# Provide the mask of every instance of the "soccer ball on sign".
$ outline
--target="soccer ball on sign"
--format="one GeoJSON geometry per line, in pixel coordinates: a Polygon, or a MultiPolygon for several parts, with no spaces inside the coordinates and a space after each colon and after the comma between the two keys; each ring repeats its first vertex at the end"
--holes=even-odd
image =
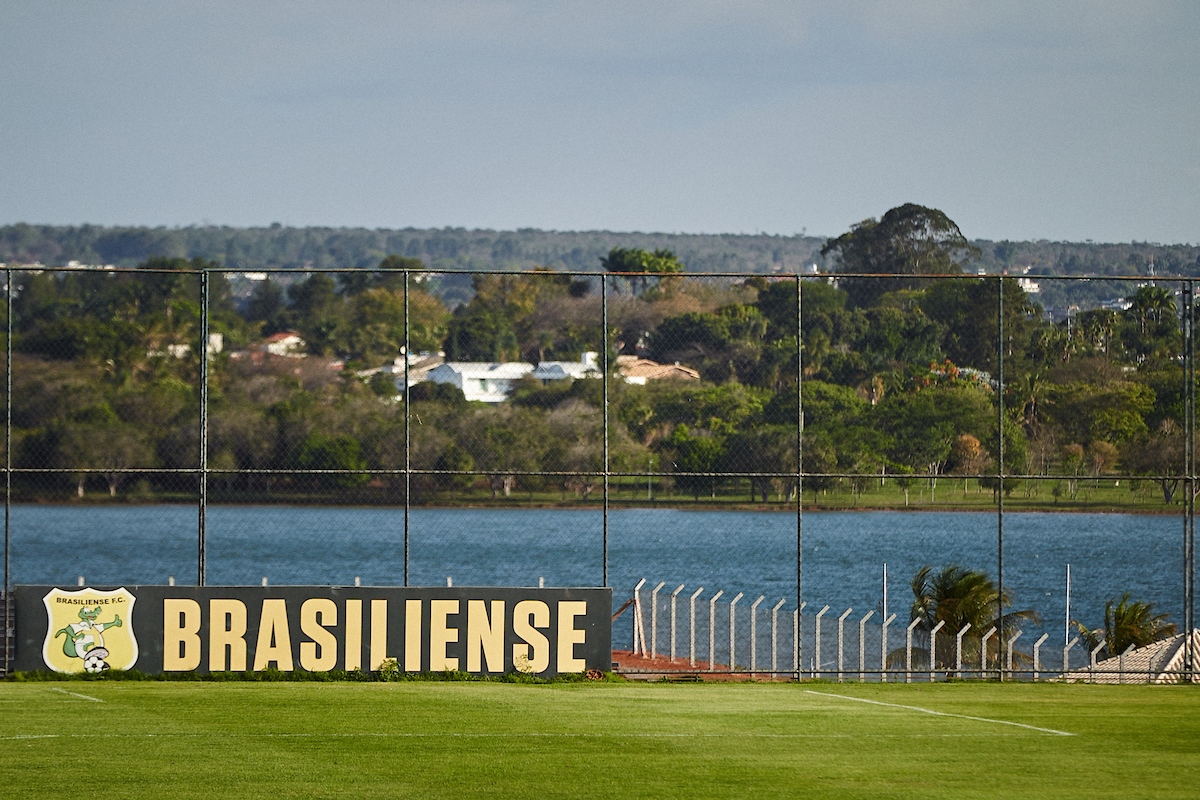
{"type": "Polygon", "coordinates": [[[111,669],[105,660],[109,655],[108,650],[102,647],[96,647],[86,653],[84,660],[84,667],[86,672],[96,674],[111,669]]]}

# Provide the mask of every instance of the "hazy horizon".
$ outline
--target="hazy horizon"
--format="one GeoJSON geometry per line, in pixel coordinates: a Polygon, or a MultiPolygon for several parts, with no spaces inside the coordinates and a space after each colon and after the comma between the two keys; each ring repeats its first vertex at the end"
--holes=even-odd
{"type": "MultiPolygon", "coordinates": [[[[780,233],[764,231],[675,231],[653,230],[617,230],[609,228],[596,228],[556,229],[527,226],[504,228],[454,225],[402,226],[335,225],[288,225],[278,223],[281,228],[299,230],[307,228],[337,230],[404,231],[435,231],[458,230],[498,233],[529,231],[551,234],[603,234],[641,236],[779,237],[788,238],[807,238],[819,240],[835,238],[843,232],[828,234],[814,232],[780,233]]],[[[168,224],[117,223],[109,225],[89,222],[71,223],[52,223],[24,220],[16,220],[11,222],[0,222],[0,227],[25,224],[33,226],[76,227],[135,228],[181,230],[201,228],[223,228],[241,230],[271,230],[277,223],[243,225],[233,225],[207,220],[198,223],[168,224]]],[[[1167,242],[1139,239],[1120,241],[1114,240],[1020,239],[997,239],[970,235],[964,231],[970,241],[998,242],[1009,241],[1018,243],[1056,242],[1075,245],[1120,245],[1131,244],[1168,247],[1175,246],[1194,246],[1193,242],[1167,242]]]]}
{"type": "Polygon", "coordinates": [[[819,2],[540,4],[519,0],[329,3],[152,2],[148,0],[90,0],[61,4],[15,0],[0,10],[0,94],[0,223],[263,227],[277,221],[288,226],[773,234],[830,237],[905,201],[940,208],[973,240],[1190,243],[1200,241],[1200,63],[1190,56],[1200,28],[1200,5],[1179,0],[1067,0],[1062,3],[864,0],[833,6],[819,2]]]}

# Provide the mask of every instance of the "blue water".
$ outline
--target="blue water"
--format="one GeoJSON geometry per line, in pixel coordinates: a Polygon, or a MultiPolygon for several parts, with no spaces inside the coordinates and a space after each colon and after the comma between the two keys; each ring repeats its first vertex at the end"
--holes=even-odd
{"type": "MultiPolygon", "coordinates": [[[[1045,629],[1061,635],[1065,608],[1064,571],[1072,564],[1073,615],[1099,625],[1105,599],[1127,590],[1181,620],[1182,521],[1179,517],[1108,514],[1025,514],[1005,516],[1004,578],[1018,608],[1031,608],[1043,615],[1045,629]]],[[[766,597],[767,607],[785,597],[793,609],[796,592],[796,516],[788,513],[635,509],[610,512],[608,574],[619,603],[639,579],[686,586],[686,595],[704,585],[703,600],[716,590],[766,597]]],[[[397,585],[403,582],[403,509],[268,507],[210,507],[207,519],[208,584],[258,584],[264,576],[273,584],[332,584],[397,585]]],[[[923,564],[959,563],[996,574],[997,516],[986,513],[829,512],[803,516],[803,596],[813,610],[824,604],[863,611],[881,608],[883,564],[889,572],[889,608],[906,621],[911,576],[923,564]]],[[[602,580],[602,517],[589,510],[413,509],[410,518],[410,584],[503,585],[598,585],[602,580]]],[[[83,507],[15,506],[12,512],[12,582],[74,584],[81,575],[91,584],[165,583],[171,575],[181,584],[196,582],[198,512],[193,506],[83,507]]]]}

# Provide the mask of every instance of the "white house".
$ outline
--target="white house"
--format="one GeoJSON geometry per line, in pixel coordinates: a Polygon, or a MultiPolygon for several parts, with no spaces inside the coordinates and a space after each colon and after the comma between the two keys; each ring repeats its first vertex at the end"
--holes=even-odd
{"type": "Polygon", "coordinates": [[[1035,294],[1040,293],[1040,283],[1028,278],[1022,277],[1017,279],[1018,286],[1024,291],[1029,294],[1035,294]]]}
{"type": "Polygon", "coordinates": [[[521,362],[499,363],[475,362],[445,362],[435,367],[428,372],[426,380],[454,385],[462,390],[467,400],[497,403],[505,401],[508,397],[517,381],[533,373],[534,365],[521,362]]]}
{"type": "Polygon", "coordinates": [[[290,357],[299,357],[303,355],[304,341],[297,333],[290,331],[285,331],[273,334],[264,340],[263,349],[268,353],[279,356],[290,357]]]}
{"type": "MultiPolygon", "coordinates": [[[[167,356],[177,359],[184,359],[191,352],[191,345],[187,343],[178,343],[176,344],[167,344],[164,350],[151,349],[147,351],[147,355],[152,357],[167,356]]],[[[209,358],[223,351],[223,333],[209,333],[209,341],[207,352],[209,358]]]]}
{"type": "Polygon", "coordinates": [[[544,383],[567,379],[598,378],[603,377],[599,365],[599,353],[592,351],[583,352],[580,362],[547,361],[539,363],[533,372],[533,376],[544,383]]]}

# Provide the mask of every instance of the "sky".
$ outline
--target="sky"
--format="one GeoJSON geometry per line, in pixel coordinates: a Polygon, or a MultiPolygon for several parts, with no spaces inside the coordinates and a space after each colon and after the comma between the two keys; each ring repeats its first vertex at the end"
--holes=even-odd
{"type": "Polygon", "coordinates": [[[905,201],[940,208],[972,239],[1200,243],[1200,2],[1129,0],[919,0],[679,2],[469,0],[308,2],[172,0],[5,0],[0,9],[0,221],[57,224],[427,227],[836,235],[905,201]]]}

